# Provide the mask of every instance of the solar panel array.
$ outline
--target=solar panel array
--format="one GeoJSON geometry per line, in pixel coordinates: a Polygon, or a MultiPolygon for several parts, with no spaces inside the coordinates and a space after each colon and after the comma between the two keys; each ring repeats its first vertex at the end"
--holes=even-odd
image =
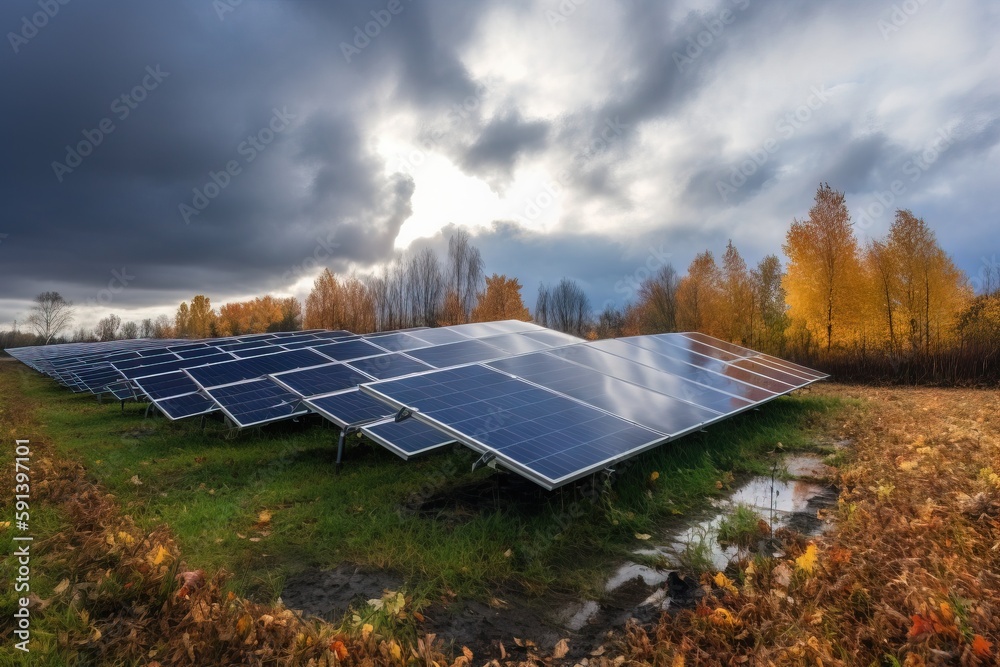
{"type": "Polygon", "coordinates": [[[533,324],[514,320],[358,335],[345,331],[312,331],[249,335],[198,341],[140,340],[9,349],[8,353],[76,391],[111,393],[119,399],[146,398],[172,421],[220,411],[234,427],[245,428],[316,413],[343,429],[351,426],[404,459],[458,442],[547,488],[555,488],[825,377],[822,373],[698,333],[661,334],[590,342],[533,324]],[[408,408],[416,418],[399,421],[391,418],[400,408],[408,408]]]}

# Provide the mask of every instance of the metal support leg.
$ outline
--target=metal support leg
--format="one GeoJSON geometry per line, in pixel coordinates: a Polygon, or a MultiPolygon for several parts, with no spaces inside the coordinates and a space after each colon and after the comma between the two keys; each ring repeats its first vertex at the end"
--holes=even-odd
{"type": "Polygon", "coordinates": [[[206,415],[202,415],[201,419],[200,430],[204,432],[206,421],[206,415]]]}
{"type": "Polygon", "coordinates": [[[121,412],[124,413],[124,406],[125,400],[123,399],[120,400],[121,412]]]}
{"type": "Polygon", "coordinates": [[[338,447],[335,468],[335,473],[339,475],[342,459],[348,428],[343,428],[338,439],[338,447]]]}
{"type": "Polygon", "coordinates": [[[145,411],[144,419],[149,418],[150,412],[154,404],[151,401],[147,406],[146,410],[145,411]]]}

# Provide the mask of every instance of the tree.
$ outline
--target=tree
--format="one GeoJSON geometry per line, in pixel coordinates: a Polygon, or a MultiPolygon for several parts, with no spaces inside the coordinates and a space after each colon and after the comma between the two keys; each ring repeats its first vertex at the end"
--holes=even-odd
{"type": "Polygon", "coordinates": [[[71,325],[74,315],[72,303],[64,299],[58,292],[48,291],[35,296],[35,302],[26,320],[27,324],[43,339],[44,344],[48,344],[52,339],[71,325]]]}
{"type": "Polygon", "coordinates": [[[203,295],[196,295],[191,301],[190,306],[185,302],[181,303],[175,318],[176,324],[176,332],[178,336],[190,338],[206,338],[215,334],[216,315],[211,306],[210,298],[203,295]]]}
{"type": "Polygon", "coordinates": [[[177,334],[168,315],[161,314],[152,322],[152,337],[157,339],[172,338],[180,334],[177,334]]]}
{"type": "Polygon", "coordinates": [[[444,280],[438,258],[430,248],[425,248],[411,257],[407,265],[406,283],[408,287],[410,304],[411,322],[417,326],[433,326],[437,320],[439,311],[442,305],[445,287],[444,280]]]}
{"type": "Polygon", "coordinates": [[[326,329],[346,329],[355,333],[366,333],[376,330],[376,303],[372,289],[356,276],[351,276],[341,281],[326,268],[315,281],[314,286],[306,301],[304,324],[307,329],[319,328],[326,329]]]}
{"type": "Polygon", "coordinates": [[[711,335],[721,335],[718,322],[722,296],[720,291],[721,273],[711,252],[705,251],[694,258],[688,268],[687,274],[679,282],[677,290],[677,327],[683,331],[698,331],[711,335]]]}
{"type": "Polygon", "coordinates": [[[485,279],[486,289],[477,295],[477,303],[471,314],[471,321],[478,322],[495,321],[513,319],[527,321],[531,319],[529,312],[523,302],[521,294],[522,286],[516,278],[508,278],[504,275],[493,274],[485,279]]]}
{"type": "Polygon", "coordinates": [[[564,277],[556,287],[550,288],[544,284],[540,285],[538,298],[536,304],[535,320],[543,326],[579,336],[584,336],[589,328],[591,309],[588,297],[576,282],[564,277]]]}
{"type": "Polygon", "coordinates": [[[638,290],[639,300],[637,308],[642,324],[642,333],[660,333],[677,331],[677,294],[679,282],[679,278],[675,269],[671,264],[666,264],[655,274],[643,281],[638,290]]]}
{"type": "Polygon", "coordinates": [[[150,318],[145,318],[140,322],[140,327],[139,336],[142,338],[150,338],[154,336],[154,321],[150,318]]]}
{"type": "Polygon", "coordinates": [[[779,258],[771,254],[764,257],[751,272],[751,283],[759,315],[756,323],[757,331],[754,338],[761,351],[783,354],[785,349],[785,332],[790,323],[786,311],[786,294],[782,286],[783,272],[779,258]]]}
{"type": "Polygon", "coordinates": [[[860,299],[864,276],[859,257],[859,250],[843,193],[832,189],[828,184],[821,184],[815,196],[815,202],[806,220],[794,220],[787,234],[783,249],[789,261],[783,284],[787,293],[790,317],[803,322],[805,328],[817,338],[829,352],[835,343],[845,344],[851,341],[857,325],[864,319],[860,314],[860,299]]]}
{"type": "Polygon", "coordinates": [[[122,324],[121,335],[121,339],[134,339],[139,338],[139,325],[133,321],[129,321],[122,324]]]}
{"type": "Polygon", "coordinates": [[[643,326],[643,315],[640,309],[628,304],[621,308],[608,304],[598,317],[592,336],[597,339],[616,338],[626,336],[640,335],[643,326]]]}
{"type": "Polygon", "coordinates": [[[176,335],[180,337],[188,337],[190,317],[189,308],[187,302],[181,302],[181,303],[175,316],[175,327],[176,335]]]}
{"type": "Polygon", "coordinates": [[[111,314],[99,321],[95,329],[95,335],[99,341],[107,341],[116,340],[119,336],[119,332],[122,322],[120,317],[115,314],[111,314]]]}
{"type": "Polygon", "coordinates": [[[746,346],[753,346],[753,335],[757,313],[757,306],[749,272],[746,263],[730,239],[722,258],[721,287],[723,307],[720,313],[721,329],[725,339],[746,346]]]}
{"type": "Polygon", "coordinates": [[[466,322],[469,318],[477,296],[483,282],[484,270],[484,265],[480,251],[472,245],[470,236],[466,230],[459,230],[452,235],[449,240],[448,257],[448,279],[449,289],[456,294],[466,322]]]}

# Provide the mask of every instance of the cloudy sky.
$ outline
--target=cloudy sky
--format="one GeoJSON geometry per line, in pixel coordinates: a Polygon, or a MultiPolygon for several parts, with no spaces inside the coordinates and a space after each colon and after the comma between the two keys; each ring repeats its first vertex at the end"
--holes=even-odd
{"type": "Polygon", "coordinates": [[[974,279],[984,262],[1000,259],[1000,149],[1000,3],[984,0],[841,1],[837,2],[524,0],[503,2],[186,0],[172,1],[7,0],[0,5],[3,145],[0,228],[0,327],[25,314],[33,295],[57,289],[80,306],[77,323],[90,325],[111,310],[130,320],[174,311],[179,301],[204,292],[217,304],[264,293],[305,295],[320,266],[363,271],[416,243],[437,246],[454,227],[468,228],[484,255],[488,270],[520,277],[531,306],[539,283],[571,276],[585,286],[595,307],[629,298],[631,280],[669,260],[680,270],[705,247],[720,252],[730,237],[751,262],[777,251],[792,217],[804,217],[821,180],[845,192],[860,235],[883,234],[896,207],[910,208],[936,228],[941,243],[974,279]]]}

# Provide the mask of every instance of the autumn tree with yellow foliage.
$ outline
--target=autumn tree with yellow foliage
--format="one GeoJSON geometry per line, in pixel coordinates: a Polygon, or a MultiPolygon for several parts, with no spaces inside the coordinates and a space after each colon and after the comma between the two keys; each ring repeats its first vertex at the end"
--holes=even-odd
{"type": "Polygon", "coordinates": [[[376,330],[375,300],[367,285],[354,275],[342,279],[334,275],[326,268],[323,272],[315,281],[313,288],[306,300],[304,326],[308,329],[343,329],[356,333],[369,333],[376,330]]]}
{"type": "Polygon", "coordinates": [[[517,279],[494,273],[485,279],[486,288],[477,294],[477,302],[471,313],[471,322],[483,322],[513,319],[527,321],[531,319],[529,312],[522,299],[521,292],[522,286],[517,279]]]}
{"type": "Polygon", "coordinates": [[[858,324],[865,282],[859,249],[843,193],[832,189],[828,184],[822,184],[817,191],[814,204],[805,220],[794,220],[787,234],[783,249],[789,260],[783,282],[789,308],[789,318],[807,332],[809,340],[814,340],[828,352],[836,345],[846,345],[852,341],[858,324]]]}
{"type": "Polygon", "coordinates": [[[180,337],[191,338],[206,338],[215,335],[216,314],[212,308],[210,298],[203,295],[196,295],[191,301],[190,305],[186,302],[181,302],[175,317],[175,334],[180,337]]]}

